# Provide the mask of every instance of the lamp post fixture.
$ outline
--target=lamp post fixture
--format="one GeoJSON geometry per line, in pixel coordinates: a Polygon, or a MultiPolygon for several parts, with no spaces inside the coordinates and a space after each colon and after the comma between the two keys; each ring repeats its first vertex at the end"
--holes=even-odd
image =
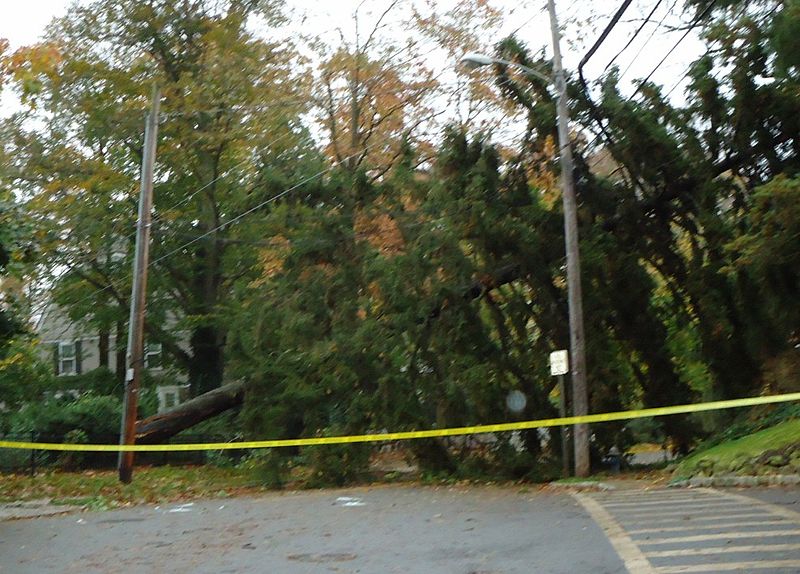
{"type": "Polygon", "coordinates": [[[498,58],[492,57],[476,52],[470,52],[461,57],[460,64],[469,69],[475,69],[479,67],[494,64],[500,64],[517,68],[529,75],[536,77],[543,80],[548,83],[553,83],[553,78],[549,77],[543,73],[532,68],[518,63],[498,58]]]}
{"type": "MultiPolygon", "coordinates": [[[[569,118],[567,105],[566,88],[560,52],[560,37],[555,10],[554,0],[548,0],[553,42],[553,79],[529,67],[513,62],[477,53],[466,53],[461,60],[462,64],[470,68],[498,64],[514,67],[532,76],[554,84],[557,92],[557,115],[565,233],[570,339],[570,362],[573,402],[573,415],[580,416],[588,414],[588,392],[586,380],[585,341],[584,331],[576,198],[575,194],[573,172],[573,159],[569,136],[569,118]]],[[[590,472],[589,449],[589,430],[587,424],[575,424],[574,429],[575,476],[586,477],[590,472]]]]}

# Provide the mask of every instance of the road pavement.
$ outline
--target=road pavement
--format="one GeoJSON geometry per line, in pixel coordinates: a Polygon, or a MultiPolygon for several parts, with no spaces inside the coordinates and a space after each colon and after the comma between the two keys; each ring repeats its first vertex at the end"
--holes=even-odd
{"type": "Polygon", "coordinates": [[[568,492],[515,487],[453,487],[381,486],[349,489],[272,494],[255,498],[239,498],[0,522],[0,573],[240,573],[345,573],[504,574],[530,573],[575,574],[738,571],[765,573],[800,572],[800,515],[796,514],[797,490],[723,491],[708,489],[628,489],[572,495],[568,492]]]}

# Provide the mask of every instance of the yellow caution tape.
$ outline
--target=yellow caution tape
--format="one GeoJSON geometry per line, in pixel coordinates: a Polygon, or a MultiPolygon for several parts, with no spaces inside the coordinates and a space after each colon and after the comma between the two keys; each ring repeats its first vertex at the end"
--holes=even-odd
{"type": "Polygon", "coordinates": [[[662,407],[577,416],[495,424],[416,431],[325,437],[233,442],[182,444],[132,445],[43,443],[35,442],[0,441],[0,448],[11,448],[32,450],[112,452],[127,451],[147,452],[221,450],[271,448],[373,442],[381,442],[511,431],[589,423],[606,422],[648,417],[671,415],[795,401],[800,400],[800,393],[785,394],[662,407]]]}

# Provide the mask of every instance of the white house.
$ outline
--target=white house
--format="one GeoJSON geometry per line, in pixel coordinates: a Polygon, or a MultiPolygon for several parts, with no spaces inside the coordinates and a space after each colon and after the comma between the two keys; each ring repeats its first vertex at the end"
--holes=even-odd
{"type": "MultiPolygon", "coordinates": [[[[84,326],[77,322],[72,321],[55,304],[50,303],[38,320],[35,329],[39,338],[41,358],[52,363],[54,373],[59,376],[79,375],[101,367],[106,367],[122,376],[125,368],[125,344],[127,337],[127,332],[121,335],[126,340],[118,349],[117,342],[118,333],[92,333],[84,326]]],[[[187,399],[189,394],[189,384],[158,385],[159,412],[173,407],[187,399]]],[[[152,374],[164,371],[162,344],[145,342],[144,365],[152,374]]],[[[177,376],[178,381],[186,376],[177,376]]]]}

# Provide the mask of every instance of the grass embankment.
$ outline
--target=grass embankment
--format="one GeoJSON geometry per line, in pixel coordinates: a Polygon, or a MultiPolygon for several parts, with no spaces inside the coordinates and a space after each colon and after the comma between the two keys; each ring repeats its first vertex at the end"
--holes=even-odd
{"type": "Polygon", "coordinates": [[[696,476],[733,475],[788,474],[800,473],[800,419],[793,419],[737,439],[729,440],[688,456],[676,468],[674,476],[680,479],[696,476]]]}
{"type": "Polygon", "coordinates": [[[253,479],[253,473],[232,468],[221,468],[208,465],[200,467],[142,467],[135,469],[132,484],[124,485],[119,482],[117,472],[110,470],[90,470],[79,472],[47,471],[32,477],[21,475],[0,475],[0,502],[48,498],[55,503],[80,505],[95,510],[149,503],[161,503],[204,498],[217,498],[264,491],[253,479]]]}

